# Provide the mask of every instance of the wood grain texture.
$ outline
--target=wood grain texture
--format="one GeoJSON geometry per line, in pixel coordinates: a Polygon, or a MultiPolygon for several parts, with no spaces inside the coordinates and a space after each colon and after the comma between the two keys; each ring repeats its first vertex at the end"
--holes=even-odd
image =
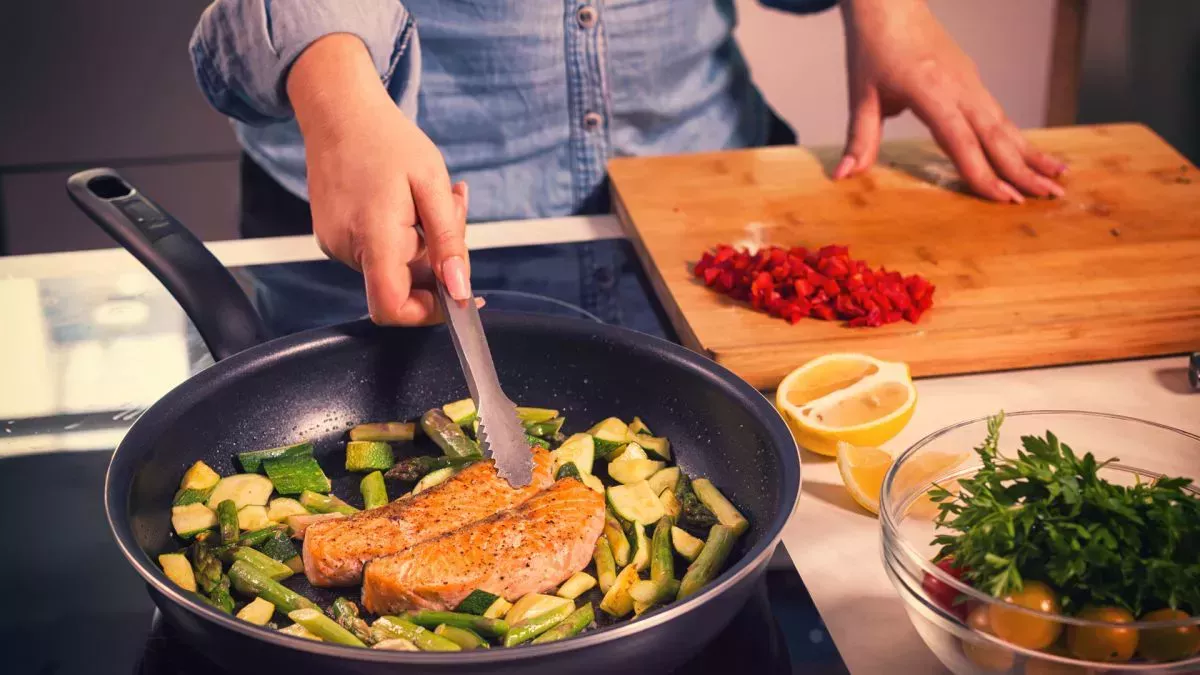
{"type": "Polygon", "coordinates": [[[1179,353],[1200,348],[1200,172],[1152,132],[1140,125],[1106,125],[1030,131],[1033,143],[1070,163],[1064,200],[1029,200],[1021,206],[988,203],[965,194],[949,161],[929,142],[886,143],[878,166],[866,175],[835,184],[827,176],[840,151],[785,147],[649,158],[622,158],[609,162],[615,209],[683,343],[707,354],[759,388],[773,388],[784,374],[808,359],[834,351],[858,351],[911,364],[915,376],[954,374],[1179,353]],[[842,323],[805,320],[793,326],[715,293],[693,278],[689,268],[708,247],[754,237],[766,244],[815,246],[846,243],[854,257],[906,273],[921,273],[937,286],[934,307],[915,325],[904,322],[879,328],[846,328],[842,323]]]}

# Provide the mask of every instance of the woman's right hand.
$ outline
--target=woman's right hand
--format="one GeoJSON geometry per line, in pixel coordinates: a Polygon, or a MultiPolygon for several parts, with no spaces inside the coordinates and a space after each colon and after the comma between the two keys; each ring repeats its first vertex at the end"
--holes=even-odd
{"type": "Polygon", "coordinates": [[[323,37],[308,47],[296,60],[288,76],[287,90],[305,141],[308,186],[315,235],[321,248],[329,255],[364,273],[370,317],[379,324],[412,325],[433,322],[440,316],[433,295],[427,288],[431,271],[441,278],[454,298],[462,300],[472,297],[465,234],[468,193],[465,182],[451,185],[443,157],[431,140],[398,108],[381,83],[364,44],[355,35],[337,34],[323,37]],[[427,257],[414,226],[420,221],[426,234],[427,257]]]}

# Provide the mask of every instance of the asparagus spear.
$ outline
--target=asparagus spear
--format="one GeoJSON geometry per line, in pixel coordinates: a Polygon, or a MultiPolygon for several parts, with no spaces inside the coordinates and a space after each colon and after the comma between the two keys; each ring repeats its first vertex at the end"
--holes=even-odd
{"type": "Polygon", "coordinates": [[[194,568],[197,585],[204,594],[210,594],[219,584],[222,574],[222,566],[221,562],[206,539],[197,539],[191,547],[192,563],[194,568]]]}
{"type": "Polygon", "coordinates": [[[484,649],[490,648],[489,643],[483,638],[471,630],[446,624],[439,624],[434,631],[435,634],[446,638],[458,644],[463,650],[484,649]]]}
{"type": "Polygon", "coordinates": [[[389,479],[404,481],[418,481],[427,474],[433,471],[449,467],[461,467],[482,460],[481,456],[458,457],[442,456],[437,457],[431,456],[419,456],[399,460],[384,476],[389,479]]]}
{"type": "Polygon", "coordinates": [[[275,605],[280,611],[286,613],[299,609],[317,609],[317,604],[277,582],[249,563],[240,560],[233,563],[229,571],[229,575],[234,587],[238,592],[248,595],[261,597],[275,605]]]}
{"type": "Polygon", "coordinates": [[[412,642],[423,651],[461,651],[461,646],[446,638],[397,616],[382,616],[371,625],[371,632],[377,643],[387,639],[405,639],[412,642]]]}
{"type": "Polygon", "coordinates": [[[540,447],[549,450],[550,448],[550,443],[545,439],[526,433],[525,435],[525,439],[528,445],[540,447]]]}
{"type": "Polygon", "coordinates": [[[696,592],[704,585],[719,574],[732,548],[736,536],[730,528],[718,524],[712,526],[704,546],[696,560],[689,566],[680,584],[677,599],[683,599],[696,592]]]}
{"type": "Polygon", "coordinates": [[[538,422],[528,422],[524,424],[526,431],[530,434],[536,437],[545,438],[554,435],[560,431],[566,418],[557,417],[549,420],[538,422]]]}
{"type": "Polygon", "coordinates": [[[329,610],[330,616],[341,626],[363,642],[369,644],[374,642],[369,626],[366,621],[361,618],[357,604],[343,597],[338,597],[333,602],[329,610]]]}
{"type": "Polygon", "coordinates": [[[236,542],[238,538],[239,532],[237,507],[235,501],[228,499],[220,502],[217,507],[217,514],[219,526],[221,544],[232,544],[236,542]]]}
{"type": "Polygon", "coordinates": [[[303,490],[299,499],[300,503],[310,510],[317,513],[340,513],[346,515],[352,515],[360,511],[332,494],[322,494],[308,490],[303,490]]]}
{"type": "Polygon", "coordinates": [[[477,443],[466,436],[460,427],[439,409],[430,409],[421,418],[421,428],[443,451],[447,456],[456,457],[481,457],[482,453],[477,443]]]}
{"type": "Polygon", "coordinates": [[[564,603],[560,607],[524,620],[511,627],[504,636],[503,643],[504,647],[512,647],[534,639],[564,621],[574,610],[573,603],[564,603]]]}
{"type": "Polygon", "coordinates": [[[673,525],[673,519],[669,516],[665,516],[658,521],[655,527],[651,543],[650,559],[651,571],[651,580],[661,585],[667,581],[674,578],[674,559],[671,534],[671,529],[673,525]]]}
{"type": "Polygon", "coordinates": [[[428,628],[435,628],[439,625],[444,624],[462,628],[466,628],[487,636],[498,638],[504,636],[509,630],[509,624],[502,619],[492,619],[475,615],[457,612],[426,610],[406,613],[403,618],[415,624],[428,628]]]}
{"type": "Polygon", "coordinates": [[[679,504],[679,527],[695,535],[699,536],[713,526],[719,522],[716,516],[697,496],[687,475],[681,472],[675,488],[675,496],[679,504]]]}
{"type": "Polygon", "coordinates": [[[325,615],[319,609],[309,608],[303,608],[288,612],[289,619],[302,626],[325,641],[351,646],[366,647],[366,644],[354,635],[325,615]]]}
{"type": "Polygon", "coordinates": [[[607,538],[602,535],[597,541],[594,555],[598,584],[602,593],[606,593],[615,581],[616,575],[616,565],[611,546],[607,538]]]}
{"type": "Polygon", "coordinates": [[[244,533],[238,539],[237,543],[242,546],[258,547],[268,540],[274,537],[278,533],[283,531],[283,525],[275,524],[259,529],[244,533]]]}
{"type": "Polygon", "coordinates": [[[583,631],[594,619],[594,610],[592,604],[588,602],[572,612],[561,622],[533,640],[531,644],[542,644],[572,637],[583,631]]]}
{"type": "Polygon", "coordinates": [[[233,561],[243,561],[253,566],[273,580],[278,581],[288,578],[294,574],[291,568],[263,553],[252,548],[239,546],[232,549],[230,554],[233,561]]]}
{"type": "Polygon", "coordinates": [[[232,615],[235,605],[235,603],[229,592],[230,584],[230,580],[226,575],[222,574],[218,583],[209,596],[214,606],[225,613],[232,615]]]}
{"type": "Polygon", "coordinates": [[[386,505],[389,502],[383,475],[380,471],[376,470],[363,477],[360,482],[360,490],[362,494],[364,502],[364,508],[368,510],[386,505]]]}
{"type": "Polygon", "coordinates": [[[409,441],[414,438],[416,430],[416,424],[407,422],[383,422],[381,423],[370,423],[357,425],[350,430],[349,434],[351,441],[382,441],[386,442],[409,441]]]}

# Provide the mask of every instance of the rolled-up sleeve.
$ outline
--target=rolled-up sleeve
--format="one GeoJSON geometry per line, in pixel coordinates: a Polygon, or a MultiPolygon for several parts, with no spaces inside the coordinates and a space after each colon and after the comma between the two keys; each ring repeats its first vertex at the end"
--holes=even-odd
{"type": "Polygon", "coordinates": [[[285,78],[292,63],[311,43],[323,36],[336,33],[354,34],[365,43],[382,81],[399,101],[413,79],[419,77],[419,55],[408,52],[417,49],[414,21],[399,0],[217,0],[206,8],[192,36],[190,50],[197,81],[207,100],[220,112],[250,125],[261,125],[291,119],[293,113],[286,95],[285,78]]]}
{"type": "Polygon", "coordinates": [[[829,9],[837,4],[837,0],[759,0],[760,4],[766,7],[783,11],[800,14],[815,13],[829,9]]]}

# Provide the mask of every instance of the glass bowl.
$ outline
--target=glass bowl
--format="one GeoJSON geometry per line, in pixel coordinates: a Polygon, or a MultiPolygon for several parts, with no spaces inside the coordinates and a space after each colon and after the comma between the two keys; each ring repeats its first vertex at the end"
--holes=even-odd
{"type": "MultiPolygon", "coordinates": [[[[1200,654],[1168,663],[1153,663],[1138,657],[1119,663],[1083,661],[1072,657],[1065,648],[1065,637],[1072,628],[1131,628],[1144,637],[1146,630],[1200,630],[1200,616],[1183,620],[1118,624],[1045,614],[1006,603],[965,584],[930,562],[938,548],[933,546],[935,506],[927,496],[935,483],[952,491],[959,479],[972,476],[982,466],[974,449],[986,436],[986,417],[950,426],[926,437],[900,455],[883,480],[880,515],[885,570],[905,603],[905,608],[919,635],[947,668],[957,674],[997,673],[1060,674],[1144,672],[1167,673],[1200,672],[1200,654]],[[989,611],[996,606],[1036,621],[1052,620],[1061,626],[1061,637],[1044,651],[1022,647],[971,627],[961,615],[978,610],[989,611]],[[946,603],[944,597],[961,595],[956,604],[946,603]]],[[[1116,415],[1074,411],[1028,411],[1007,414],[1001,431],[999,451],[1013,457],[1022,435],[1044,435],[1048,429],[1080,456],[1090,451],[1098,461],[1120,458],[1099,473],[1104,479],[1121,485],[1164,475],[1194,478],[1200,476],[1200,436],[1155,423],[1116,415]]]]}

